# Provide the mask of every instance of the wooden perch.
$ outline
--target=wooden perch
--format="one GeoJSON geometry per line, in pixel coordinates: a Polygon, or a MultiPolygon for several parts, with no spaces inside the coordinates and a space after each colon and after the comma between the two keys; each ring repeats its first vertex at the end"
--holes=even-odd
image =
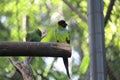
{"type": "Polygon", "coordinates": [[[59,43],[51,42],[47,43],[33,42],[0,42],[0,56],[33,56],[48,57],[71,57],[71,46],[69,44],[59,43]]]}

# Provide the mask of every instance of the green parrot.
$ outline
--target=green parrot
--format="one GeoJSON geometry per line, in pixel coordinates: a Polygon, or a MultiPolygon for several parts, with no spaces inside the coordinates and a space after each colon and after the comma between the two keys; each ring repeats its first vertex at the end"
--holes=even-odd
{"type": "MultiPolygon", "coordinates": [[[[59,22],[58,20],[58,26],[56,30],[55,29],[55,34],[56,40],[57,42],[66,43],[70,44],[70,33],[66,28],[67,25],[65,21],[64,20],[60,20],[59,22]]],[[[65,66],[68,77],[70,78],[70,76],[68,66],[68,57],[63,57],[63,61],[65,66]]]]}
{"type": "Polygon", "coordinates": [[[26,41],[33,42],[40,42],[40,41],[42,38],[42,33],[40,29],[36,29],[32,31],[27,33],[26,36],[26,41]]]}
{"type": "MultiPolygon", "coordinates": [[[[43,37],[45,37],[46,34],[43,34],[39,28],[36,29],[27,33],[26,36],[26,41],[29,42],[40,42],[43,37]]],[[[29,56],[26,58],[26,62],[29,62],[30,63],[32,59],[33,58],[29,56]]]]}

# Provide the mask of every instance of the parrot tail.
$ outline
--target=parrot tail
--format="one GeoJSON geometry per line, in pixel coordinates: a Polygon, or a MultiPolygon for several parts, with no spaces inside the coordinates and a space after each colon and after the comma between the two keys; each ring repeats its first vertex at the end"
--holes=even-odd
{"type": "Polygon", "coordinates": [[[67,57],[63,57],[63,61],[65,66],[66,71],[69,78],[70,80],[70,76],[68,66],[68,58],[67,57]]]}

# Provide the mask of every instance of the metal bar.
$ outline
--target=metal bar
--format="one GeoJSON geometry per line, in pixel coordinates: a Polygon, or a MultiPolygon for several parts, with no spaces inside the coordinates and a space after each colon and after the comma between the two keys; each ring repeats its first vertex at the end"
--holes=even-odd
{"type": "Polygon", "coordinates": [[[106,63],[105,58],[105,48],[104,44],[105,46],[104,39],[104,24],[103,9],[103,1],[101,0],[88,0],[88,17],[89,33],[89,37],[90,47],[89,45],[90,51],[90,56],[91,60],[90,69],[90,80],[106,80],[106,76],[105,73],[106,75],[105,64],[106,64],[105,61],[106,63]]]}

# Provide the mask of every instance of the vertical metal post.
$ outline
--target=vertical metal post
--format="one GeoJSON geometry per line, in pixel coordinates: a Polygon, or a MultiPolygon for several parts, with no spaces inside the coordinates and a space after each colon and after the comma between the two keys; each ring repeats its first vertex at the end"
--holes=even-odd
{"type": "Polygon", "coordinates": [[[105,53],[104,38],[104,24],[103,9],[103,1],[101,0],[88,0],[88,17],[89,33],[89,38],[90,42],[89,40],[90,46],[89,45],[90,49],[90,55],[91,59],[90,70],[90,80],[106,80],[106,76],[105,73],[106,75],[105,71],[106,73],[105,68],[105,53]]]}

